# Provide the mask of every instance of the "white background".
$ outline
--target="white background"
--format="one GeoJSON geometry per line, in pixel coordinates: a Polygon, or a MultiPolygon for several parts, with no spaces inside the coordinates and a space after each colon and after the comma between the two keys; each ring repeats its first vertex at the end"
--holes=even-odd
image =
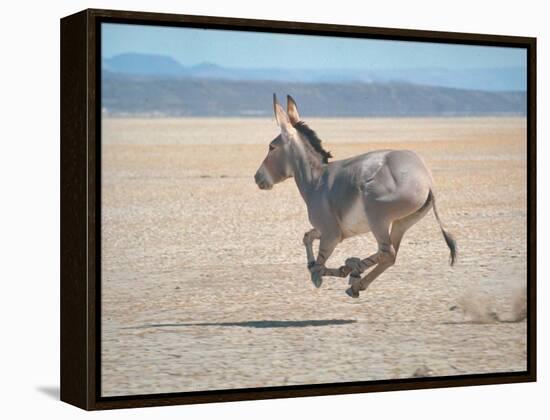
{"type": "Polygon", "coordinates": [[[547,249],[543,238],[550,233],[547,222],[542,216],[550,210],[545,195],[550,168],[544,164],[549,157],[544,142],[549,131],[548,80],[550,73],[549,52],[550,26],[544,1],[483,1],[479,0],[429,1],[316,1],[280,0],[248,2],[243,0],[129,1],[90,1],[60,0],[55,2],[5,1],[2,6],[0,63],[1,75],[0,175],[1,189],[0,243],[2,247],[0,262],[0,353],[0,413],[3,418],[75,418],[86,415],[83,411],[57,401],[59,378],[59,67],[59,18],[85,8],[106,8],[343,24],[532,36],[538,37],[538,215],[539,252],[538,257],[538,323],[539,383],[278,400],[125,410],[86,414],[92,416],[106,418],[204,418],[237,417],[243,419],[272,419],[301,417],[332,418],[396,418],[449,419],[484,418],[488,419],[549,418],[549,332],[546,324],[550,310],[548,299],[548,261],[543,258],[547,249]]]}

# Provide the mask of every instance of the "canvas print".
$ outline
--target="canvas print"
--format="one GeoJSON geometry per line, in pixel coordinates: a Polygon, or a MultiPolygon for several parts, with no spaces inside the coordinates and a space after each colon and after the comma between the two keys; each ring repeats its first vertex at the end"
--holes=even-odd
{"type": "Polygon", "coordinates": [[[523,48],[148,25],[101,23],[101,305],[100,388],[102,397],[358,382],[527,371],[526,289],[527,285],[527,51],[523,48]]]}

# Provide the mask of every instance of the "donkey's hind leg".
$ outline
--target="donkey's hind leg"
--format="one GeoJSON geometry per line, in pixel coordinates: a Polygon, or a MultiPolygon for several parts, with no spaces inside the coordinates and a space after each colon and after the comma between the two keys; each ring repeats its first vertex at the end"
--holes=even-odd
{"type": "MultiPolygon", "coordinates": [[[[377,252],[364,259],[353,257],[346,259],[345,263],[345,267],[347,267],[350,272],[348,283],[351,287],[356,283],[360,282],[362,273],[378,263],[378,259],[379,253],[377,252]]],[[[352,287],[345,292],[352,297],[359,297],[359,292],[354,293],[352,287]]]]}
{"type": "Polygon", "coordinates": [[[396,254],[397,254],[403,237],[406,231],[423,218],[428,212],[432,207],[432,201],[430,195],[427,200],[423,206],[415,212],[403,218],[397,220],[393,222],[391,230],[390,237],[391,242],[396,254]]]}
{"type": "Polygon", "coordinates": [[[350,271],[354,276],[360,276],[362,273],[378,263],[378,257],[379,253],[377,252],[364,259],[356,258],[358,257],[352,257],[345,260],[345,265],[350,271]]]}
{"type": "Polygon", "coordinates": [[[387,229],[385,233],[381,228],[375,236],[378,242],[379,250],[377,254],[359,262],[359,268],[364,268],[361,272],[366,270],[370,266],[375,265],[375,260],[378,265],[364,277],[360,280],[350,277],[351,287],[345,292],[350,296],[355,298],[359,296],[359,291],[366,290],[371,283],[388,268],[394,265],[402,238],[407,230],[424,217],[431,207],[431,202],[428,200],[425,205],[414,213],[401,219],[396,220],[392,223],[391,232],[388,238],[387,229]]]}
{"type": "MultiPolygon", "coordinates": [[[[390,241],[397,256],[401,241],[406,231],[421,219],[426,214],[430,207],[424,208],[424,207],[412,214],[401,219],[396,220],[392,224],[390,236],[390,241]]],[[[355,276],[359,276],[367,270],[378,263],[379,252],[377,252],[364,259],[354,257],[346,259],[345,264],[355,276]]]]}
{"type": "Polygon", "coordinates": [[[399,219],[395,220],[391,223],[391,232],[388,236],[389,225],[383,224],[377,225],[373,223],[373,233],[378,242],[379,250],[377,253],[363,260],[358,260],[357,258],[347,259],[346,264],[355,270],[351,274],[358,272],[362,273],[372,266],[378,264],[373,270],[360,280],[356,276],[350,276],[350,283],[352,286],[345,292],[354,297],[359,297],[359,291],[364,290],[381,274],[388,268],[394,264],[402,239],[406,231],[423,218],[432,207],[433,204],[430,195],[422,207],[413,213],[399,219]]]}
{"type": "Polygon", "coordinates": [[[372,256],[366,259],[365,265],[369,265],[365,269],[370,267],[376,265],[366,276],[362,278],[355,276],[350,276],[351,287],[346,290],[346,293],[353,298],[359,297],[359,292],[366,289],[376,278],[395,263],[396,253],[392,244],[389,231],[390,223],[382,223],[378,225],[371,224],[373,233],[378,243],[378,252],[372,256]]]}

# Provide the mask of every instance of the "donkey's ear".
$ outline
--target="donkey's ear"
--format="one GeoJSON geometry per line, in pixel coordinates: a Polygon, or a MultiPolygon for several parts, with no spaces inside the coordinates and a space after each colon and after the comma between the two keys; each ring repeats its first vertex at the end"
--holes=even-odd
{"type": "Polygon", "coordinates": [[[297,105],[293,98],[289,95],[287,95],[287,113],[291,123],[293,126],[295,125],[301,120],[298,111],[297,105]]]}
{"type": "Polygon", "coordinates": [[[286,113],[282,107],[277,100],[276,96],[277,95],[273,94],[273,100],[274,112],[277,123],[281,129],[284,129],[290,125],[290,121],[286,113]]]}

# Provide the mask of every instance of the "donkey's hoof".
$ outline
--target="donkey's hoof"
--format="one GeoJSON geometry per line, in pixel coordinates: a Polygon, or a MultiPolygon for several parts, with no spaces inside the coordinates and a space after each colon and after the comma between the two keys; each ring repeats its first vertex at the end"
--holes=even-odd
{"type": "Polygon", "coordinates": [[[313,285],[314,283],[315,288],[320,288],[322,284],[323,280],[320,272],[315,272],[311,273],[311,278],[313,285]]]}
{"type": "Polygon", "coordinates": [[[359,292],[354,290],[353,287],[351,287],[347,289],[346,292],[347,295],[353,298],[359,298],[360,295],[359,292]]]}

